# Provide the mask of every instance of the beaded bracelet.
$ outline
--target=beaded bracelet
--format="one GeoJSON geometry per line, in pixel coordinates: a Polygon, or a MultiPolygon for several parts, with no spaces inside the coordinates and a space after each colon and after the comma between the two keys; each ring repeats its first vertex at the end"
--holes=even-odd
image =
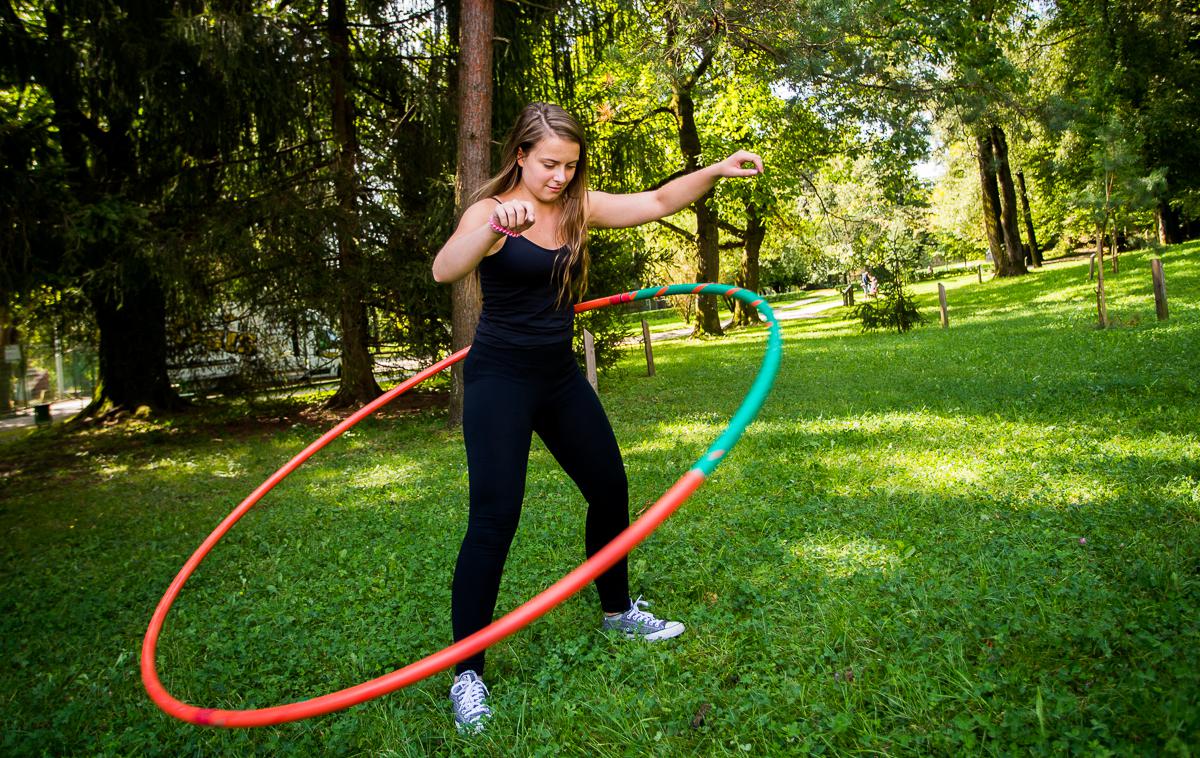
{"type": "Polygon", "coordinates": [[[520,234],[512,231],[498,224],[493,220],[489,218],[489,226],[496,232],[515,238],[521,236],[520,234]]]}

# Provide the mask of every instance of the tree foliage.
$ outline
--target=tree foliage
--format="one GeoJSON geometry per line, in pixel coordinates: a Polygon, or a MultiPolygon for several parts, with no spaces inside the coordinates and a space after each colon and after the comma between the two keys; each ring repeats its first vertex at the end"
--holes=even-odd
{"type": "MultiPolygon", "coordinates": [[[[592,295],[666,278],[705,278],[773,288],[832,282],[861,267],[888,271],[887,256],[906,238],[923,264],[934,243],[944,259],[972,257],[990,243],[1002,270],[1024,270],[1013,173],[1024,170],[1038,236],[1064,248],[1096,236],[1115,249],[1152,230],[1164,242],[1195,231],[1200,205],[1199,17],[1183,0],[1010,0],[948,4],[929,0],[751,0],[738,4],[671,0],[553,0],[496,4],[491,138],[497,143],[522,106],[533,100],[558,102],[581,118],[590,139],[593,187],[617,193],[648,189],[745,147],[765,155],[768,173],[752,182],[724,182],[689,209],[650,228],[593,235],[592,295]],[[933,221],[911,167],[926,155],[933,123],[950,155],[948,171],[932,192],[933,221]]],[[[38,312],[45,287],[58,294],[57,318],[73,303],[78,323],[96,331],[102,382],[95,409],[177,405],[166,377],[166,359],[189,332],[247,309],[283,325],[315,320],[340,326],[345,370],[339,401],[356,405],[378,392],[370,360],[384,343],[414,359],[443,355],[450,345],[448,292],[429,277],[428,263],[453,226],[459,4],[432,0],[268,3],[81,0],[73,4],[46,0],[0,4],[0,220],[2,320],[38,312]]],[[[604,364],[623,332],[614,312],[595,312],[580,319],[597,337],[604,364]]],[[[699,332],[720,333],[718,304],[704,299],[692,313],[699,332]]]]}

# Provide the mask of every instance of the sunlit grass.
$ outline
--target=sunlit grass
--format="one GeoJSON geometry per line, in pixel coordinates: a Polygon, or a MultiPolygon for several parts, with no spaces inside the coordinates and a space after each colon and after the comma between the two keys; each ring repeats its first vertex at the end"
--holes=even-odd
{"type": "MultiPolygon", "coordinates": [[[[830,754],[1183,754],[1200,738],[1200,364],[1200,244],[1164,250],[1172,319],[1155,320],[1146,253],[1125,254],[1119,274],[1106,276],[1114,328],[1098,331],[1086,261],[1056,264],[1020,279],[978,281],[973,271],[948,280],[950,329],[938,327],[935,281],[914,287],[929,324],[909,334],[864,334],[841,306],[813,318],[783,322],[785,357],[776,385],[758,419],[708,483],[630,557],[632,589],[690,629],[671,645],[631,646],[596,634],[597,608],[590,588],[488,653],[496,719],[487,735],[468,741],[453,733],[444,675],[340,714],[257,731],[213,731],[171,721],[146,699],[137,677],[139,647],[151,609],[188,554],[243,497],[325,428],[299,419],[294,406],[212,409],[205,418],[145,422],[68,437],[41,431],[5,446],[0,495],[0,641],[4,655],[4,754],[738,755],[830,754]]],[[[466,468],[459,434],[446,431],[437,412],[368,421],[296,471],[238,524],[187,585],[161,639],[159,669],[173,694],[206,706],[254,707],[301,699],[380,675],[442,647],[449,639],[449,582],[466,518],[466,468]]],[[[765,329],[754,326],[718,340],[676,340],[655,345],[657,376],[648,378],[638,345],[600,383],[624,454],[635,514],[652,502],[707,448],[741,400],[762,358],[765,329]]],[[[583,502],[543,446],[534,444],[521,527],[501,587],[500,610],[513,608],[575,566],[582,557],[583,502]]]]}
{"type": "Polygon", "coordinates": [[[798,561],[814,566],[832,576],[843,578],[864,571],[891,572],[902,563],[904,557],[894,549],[862,538],[850,539],[831,539],[827,537],[807,540],[799,544],[789,544],[788,549],[798,561]]]}

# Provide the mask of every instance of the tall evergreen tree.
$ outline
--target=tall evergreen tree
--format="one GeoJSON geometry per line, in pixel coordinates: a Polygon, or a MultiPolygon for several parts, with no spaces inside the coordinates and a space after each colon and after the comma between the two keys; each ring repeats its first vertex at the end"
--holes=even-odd
{"type": "Polygon", "coordinates": [[[24,223],[39,230],[43,245],[26,247],[29,272],[79,281],[91,304],[99,331],[100,383],[89,413],[143,407],[166,409],[180,404],[166,373],[168,305],[188,280],[197,238],[218,206],[221,186],[210,169],[254,144],[280,137],[281,99],[257,97],[256,87],[279,73],[278,52],[288,44],[268,20],[250,15],[237,3],[209,5],[210,25],[191,25],[189,11],[173,2],[112,3],[105,0],[86,0],[76,3],[3,4],[0,8],[0,71],[5,89],[25,94],[17,102],[43,109],[47,127],[39,132],[54,160],[25,164],[30,181],[41,186],[59,181],[62,195],[24,223]],[[248,71],[242,77],[227,77],[229,65],[248,71]]]}

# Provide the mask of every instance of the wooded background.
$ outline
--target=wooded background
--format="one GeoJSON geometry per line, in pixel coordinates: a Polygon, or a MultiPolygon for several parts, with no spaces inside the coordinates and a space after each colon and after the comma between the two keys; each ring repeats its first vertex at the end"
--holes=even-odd
{"type": "MultiPolygon", "coordinates": [[[[530,101],[557,102],[577,115],[590,136],[592,187],[617,193],[648,189],[745,147],[764,155],[768,172],[753,182],[724,183],[684,212],[644,229],[593,233],[591,292],[600,295],[669,280],[723,281],[770,291],[842,283],[851,272],[991,258],[997,276],[1010,277],[1084,246],[1114,253],[1134,245],[1177,242],[1200,233],[1200,15],[1194,2],[1159,0],[941,0],[533,1],[128,2],[2,2],[0,9],[0,344],[67,344],[96,358],[92,416],[182,405],[168,377],[168,358],[196,331],[234,311],[251,311],[280,324],[327,323],[338,335],[342,370],[332,406],[356,406],[379,394],[375,362],[380,349],[427,361],[469,341],[477,302],[469,290],[436,286],[429,265],[519,110],[530,101]],[[941,170],[916,173],[933,155],[941,170]]],[[[624,328],[616,312],[600,311],[586,318],[605,364],[624,328]]],[[[686,307],[698,333],[721,334],[720,304],[708,297],[686,307]]],[[[12,382],[0,380],[0,412],[12,404],[12,382]]],[[[739,309],[733,323],[744,326],[756,317],[739,309]]]]}

